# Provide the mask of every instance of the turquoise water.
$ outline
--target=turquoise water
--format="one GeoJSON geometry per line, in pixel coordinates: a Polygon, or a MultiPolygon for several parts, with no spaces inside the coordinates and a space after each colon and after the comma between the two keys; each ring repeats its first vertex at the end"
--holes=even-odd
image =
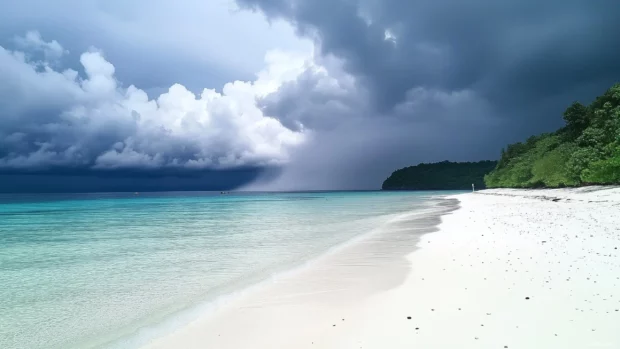
{"type": "Polygon", "coordinates": [[[301,264],[323,253],[330,248],[376,228],[397,214],[426,207],[435,193],[389,192],[278,193],[218,195],[213,193],[95,194],[0,196],[0,348],[64,348],[131,347],[167,328],[161,323],[180,324],[191,317],[192,309],[203,311],[208,305],[273,275],[301,264]]]}

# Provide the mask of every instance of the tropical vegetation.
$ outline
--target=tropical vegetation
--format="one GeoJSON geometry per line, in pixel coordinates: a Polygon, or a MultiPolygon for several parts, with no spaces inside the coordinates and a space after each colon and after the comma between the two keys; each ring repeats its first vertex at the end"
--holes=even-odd
{"type": "Polygon", "coordinates": [[[616,84],[596,99],[591,104],[586,106],[576,102],[569,106],[563,114],[565,126],[555,132],[530,137],[526,141],[508,145],[501,153],[501,157],[493,171],[485,176],[484,180],[488,188],[504,187],[528,188],[578,186],[596,184],[620,184],[620,84],[616,84]]]}
{"type": "Polygon", "coordinates": [[[392,173],[390,177],[385,180],[382,186],[382,190],[470,190],[473,183],[476,188],[484,189],[484,175],[488,173],[496,166],[497,162],[493,161],[465,162],[454,162],[444,161],[436,163],[424,163],[400,169],[392,173]]]}

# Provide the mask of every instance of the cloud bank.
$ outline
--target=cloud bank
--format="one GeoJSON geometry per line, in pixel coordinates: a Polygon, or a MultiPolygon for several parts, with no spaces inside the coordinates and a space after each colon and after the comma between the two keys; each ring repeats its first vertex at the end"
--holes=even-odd
{"type": "Polygon", "coordinates": [[[110,174],[139,172],[143,175],[257,169],[238,183],[245,183],[259,176],[247,189],[276,190],[315,189],[376,189],[394,169],[418,163],[444,160],[467,161],[497,158],[502,147],[536,133],[553,131],[562,125],[562,110],[575,99],[586,103],[620,79],[620,45],[620,9],[614,0],[524,1],[517,2],[437,0],[235,0],[242,11],[229,16],[211,1],[183,0],[173,6],[161,1],[124,3],[116,1],[50,2],[27,0],[9,15],[0,13],[0,34],[8,33],[0,52],[0,78],[7,82],[0,86],[0,171],[17,173],[79,171],[110,174]],[[269,52],[262,70],[257,67],[257,54],[277,45],[301,48],[299,55],[283,50],[269,52]],[[14,33],[25,25],[40,29],[43,36],[34,32],[16,38],[14,33]],[[82,15],[66,17],[73,5],[82,15]],[[268,18],[276,29],[269,31],[263,18],[268,18]],[[45,18],[29,9],[42,7],[45,18]],[[303,49],[309,41],[314,45],[314,52],[303,49]],[[90,44],[100,47],[103,51],[85,48],[90,44]],[[247,71],[261,71],[252,79],[247,71]],[[81,30],[69,31],[58,23],[81,30]],[[300,39],[292,39],[292,26],[300,39]]]}
{"type": "Polygon", "coordinates": [[[44,41],[38,32],[29,32],[23,37],[16,38],[20,51],[0,48],[0,96],[0,170],[7,172],[42,172],[63,169],[102,171],[109,170],[139,170],[148,171],[164,169],[197,170],[219,170],[236,168],[277,166],[287,162],[291,150],[304,143],[308,135],[304,129],[292,130],[283,126],[278,120],[267,115],[257,106],[256,99],[266,95],[310,68],[305,57],[276,52],[269,53],[266,58],[266,67],[253,82],[236,81],[226,84],[220,93],[212,89],[205,89],[197,96],[181,84],[176,84],[154,99],[150,99],[144,91],[132,85],[125,87],[116,79],[114,65],[107,61],[103,53],[94,48],[80,55],[80,62],[84,72],[83,76],[73,69],[60,70],[54,68],[66,52],[57,41],[44,41]]]}
{"type": "Polygon", "coordinates": [[[300,182],[316,187],[339,188],[377,188],[393,169],[426,161],[454,160],[466,161],[496,158],[505,144],[522,140],[532,134],[552,131],[562,126],[562,110],[574,100],[588,101],[620,79],[620,46],[615,44],[620,37],[620,8],[611,0],[594,2],[582,0],[541,2],[530,0],[516,2],[439,0],[237,0],[241,7],[292,23],[301,36],[312,39],[321,57],[331,57],[340,63],[341,71],[337,76],[347,76],[356,83],[344,89],[324,89],[323,77],[302,75],[261,101],[264,108],[288,126],[301,122],[319,129],[313,148],[303,147],[293,158],[293,165],[287,167],[280,182],[263,184],[271,188],[300,182]]]}

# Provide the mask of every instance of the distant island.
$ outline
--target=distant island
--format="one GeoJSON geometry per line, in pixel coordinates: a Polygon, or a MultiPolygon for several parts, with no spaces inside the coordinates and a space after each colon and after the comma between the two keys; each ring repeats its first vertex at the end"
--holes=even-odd
{"type": "Polygon", "coordinates": [[[485,187],[484,180],[484,176],[493,170],[497,166],[497,161],[461,162],[456,162],[445,161],[436,163],[424,163],[400,169],[394,172],[383,182],[382,189],[385,190],[470,190],[473,183],[477,188],[482,189],[485,187]]]}
{"type": "Polygon", "coordinates": [[[565,126],[553,133],[547,133],[531,137],[523,142],[508,145],[506,149],[502,149],[501,158],[492,172],[485,176],[486,186],[490,188],[507,187],[518,188],[567,187],[596,184],[620,184],[620,84],[616,84],[588,106],[575,102],[564,111],[565,126]]]}

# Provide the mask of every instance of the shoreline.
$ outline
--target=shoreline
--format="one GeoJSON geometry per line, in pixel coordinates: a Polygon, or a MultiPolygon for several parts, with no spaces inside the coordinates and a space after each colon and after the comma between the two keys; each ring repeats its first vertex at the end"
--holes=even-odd
{"type": "MultiPolygon", "coordinates": [[[[331,248],[321,255],[294,268],[283,272],[241,291],[222,306],[213,309],[173,332],[155,338],[149,343],[139,348],[160,348],[239,347],[239,343],[233,340],[238,336],[234,325],[227,328],[218,328],[216,332],[227,332],[230,328],[233,342],[221,343],[221,335],[216,338],[207,338],[195,333],[225,319],[236,322],[243,318],[251,318],[258,319],[272,316],[274,312],[283,313],[279,306],[303,307],[310,304],[331,307],[338,306],[338,303],[354,304],[363,299],[397,286],[405,280],[409,267],[406,256],[417,247],[415,242],[424,234],[436,231],[441,216],[456,209],[457,200],[443,197],[430,198],[433,205],[426,208],[397,215],[381,226],[341,244],[331,248]],[[369,283],[365,278],[378,271],[382,273],[374,275],[371,279],[379,282],[369,283]],[[258,314],[240,316],[236,313],[253,313],[256,309],[258,314]],[[406,234],[402,234],[402,224],[408,225],[406,234]],[[374,263],[368,263],[368,259],[375,259],[374,263]],[[409,243],[394,243],[408,240],[409,243]],[[390,273],[383,273],[387,268],[390,273]],[[384,264],[390,264],[389,269],[384,264]]],[[[246,329],[255,327],[261,323],[247,324],[246,329]]],[[[274,330],[281,326],[267,326],[274,330]]]]}
{"type": "Polygon", "coordinates": [[[62,200],[22,202],[18,199],[3,206],[8,243],[0,252],[0,262],[7,272],[0,277],[8,287],[3,288],[0,308],[7,309],[0,317],[0,348],[135,348],[175,331],[248,293],[253,293],[256,285],[271,283],[312,265],[314,260],[373,231],[395,218],[414,211],[423,213],[433,206],[434,193],[310,193],[288,194],[270,193],[235,197],[209,197],[175,194],[168,197],[146,198],[136,201],[120,199],[102,200],[62,200]]]}
{"type": "MultiPolygon", "coordinates": [[[[615,326],[620,320],[620,250],[620,188],[595,189],[554,189],[553,195],[533,190],[492,190],[449,196],[459,201],[459,209],[441,216],[438,226],[431,234],[423,233],[416,239],[369,240],[354,246],[374,252],[366,255],[349,253],[349,258],[327,258],[315,268],[278,281],[257,292],[232,302],[210,316],[196,320],[178,331],[153,341],[145,349],[190,348],[409,348],[605,348],[620,348],[620,336],[615,326]],[[393,259],[399,248],[403,260],[393,259]]],[[[412,227],[402,226],[401,237],[412,227]]]]}

